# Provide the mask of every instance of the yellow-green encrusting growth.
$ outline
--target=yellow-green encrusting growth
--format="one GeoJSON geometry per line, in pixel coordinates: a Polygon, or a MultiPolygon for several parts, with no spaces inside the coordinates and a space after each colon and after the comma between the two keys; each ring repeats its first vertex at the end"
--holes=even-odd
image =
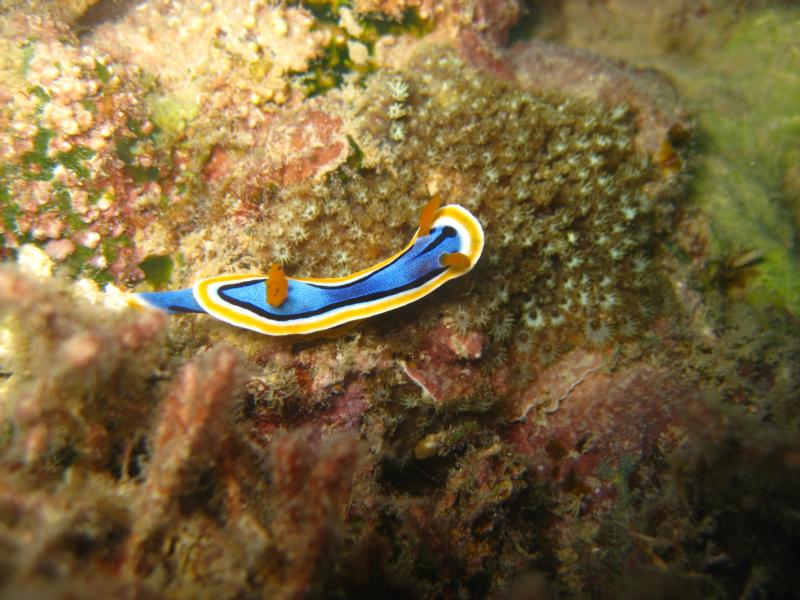
{"type": "Polygon", "coordinates": [[[357,159],[328,175],[326,180],[267,192],[264,231],[253,236],[261,246],[252,253],[261,263],[280,262],[292,274],[318,273],[334,275],[363,267],[387,253],[405,238],[431,193],[439,193],[444,201],[462,204],[477,215],[486,230],[486,251],[476,270],[442,297],[446,320],[458,330],[481,330],[489,335],[495,345],[492,354],[500,360],[509,353],[535,354],[546,361],[573,345],[601,345],[637,334],[659,306],[652,260],[657,204],[644,187],[658,175],[633,145],[635,131],[630,109],[557,98],[541,98],[465,65],[449,51],[428,51],[402,71],[373,75],[349,122],[351,142],[360,149],[357,159]]]}
{"type": "Polygon", "coordinates": [[[633,148],[634,132],[627,109],[572,102],[558,98],[543,99],[465,67],[449,54],[434,54],[409,71],[410,100],[407,141],[397,149],[401,160],[419,162],[424,177],[440,177],[443,196],[475,210],[487,231],[486,261],[473,279],[476,287],[466,304],[454,309],[452,317],[456,326],[483,328],[499,346],[511,341],[515,350],[526,353],[536,349],[542,354],[556,350],[567,340],[581,340],[592,345],[603,345],[614,336],[632,336],[653,312],[651,253],[654,203],[643,188],[651,176],[646,159],[633,148]]]}

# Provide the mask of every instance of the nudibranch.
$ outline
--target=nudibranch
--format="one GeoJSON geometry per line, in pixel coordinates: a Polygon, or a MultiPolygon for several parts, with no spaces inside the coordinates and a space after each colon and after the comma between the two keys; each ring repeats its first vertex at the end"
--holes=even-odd
{"type": "Polygon", "coordinates": [[[268,274],[227,274],[200,279],[190,288],[172,291],[138,293],[133,296],[133,303],[163,310],[169,313],[207,313],[229,324],[273,336],[311,334],[377,315],[409,304],[431,293],[446,282],[469,272],[480,258],[484,245],[483,230],[478,220],[466,209],[457,205],[440,206],[439,197],[434,197],[423,210],[418,229],[408,244],[401,251],[371,267],[343,277],[325,278],[287,277],[280,266],[274,264],[268,274]]]}

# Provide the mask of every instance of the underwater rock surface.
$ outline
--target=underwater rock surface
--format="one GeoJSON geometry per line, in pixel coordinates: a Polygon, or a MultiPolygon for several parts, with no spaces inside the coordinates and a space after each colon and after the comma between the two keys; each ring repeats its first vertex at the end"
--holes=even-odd
{"type": "MultiPolygon", "coordinates": [[[[3,259],[0,279],[0,588],[6,597],[282,598],[333,597],[459,598],[784,597],[800,583],[794,560],[800,469],[798,393],[800,348],[791,263],[745,252],[726,256],[709,231],[718,207],[703,190],[724,185],[709,166],[723,156],[699,140],[719,134],[712,111],[693,115],[694,95],[674,50],[657,35],[651,61],[667,75],[643,67],[624,43],[620,49],[572,20],[590,13],[618,32],[620,14],[643,27],[647,18],[631,0],[524,5],[517,2],[298,2],[6,2],[0,12],[0,194],[3,259]],[[292,276],[334,277],[362,269],[398,251],[414,232],[426,202],[434,193],[473,212],[485,228],[486,248],[476,269],[413,305],[331,334],[281,340],[232,328],[205,315],[172,317],[128,307],[124,292],[187,287],[198,278],[228,272],[265,272],[277,262],[292,276]],[[778,302],[761,302],[767,289],[780,290],[778,302]]],[[[701,16],[677,0],[655,11],[656,27],[666,39],[680,14],[692,36],[710,22],[733,24],[730,39],[703,39],[694,72],[701,72],[716,42],[736,57],[750,30],[765,54],[764,31],[783,28],[770,8],[733,16],[714,2],[701,16]]],[[[777,253],[791,258],[790,233],[770,242],[777,253]]],[[[793,180],[787,166],[782,177],[786,211],[793,180]]]]}

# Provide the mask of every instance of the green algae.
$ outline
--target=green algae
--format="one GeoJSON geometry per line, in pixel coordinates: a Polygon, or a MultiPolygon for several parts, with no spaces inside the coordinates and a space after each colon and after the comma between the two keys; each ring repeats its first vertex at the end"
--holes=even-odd
{"type": "Polygon", "coordinates": [[[36,44],[36,39],[30,39],[22,45],[22,55],[21,74],[24,76],[28,74],[31,62],[35,54],[36,44]]]}
{"type": "Polygon", "coordinates": [[[711,255],[720,260],[747,251],[758,250],[764,258],[745,291],[746,299],[753,304],[783,306],[796,315],[800,313],[800,255],[796,246],[797,224],[793,217],[797,210],[798,197],[782,189],[782,182],[797,157],[800,135],[800,57],[796,43],[800,36],[800,13],[796,10],[769,10],[744,17],[734,25],[725,43],[707,59],[714,65],[709,71],[692,73],[684,82],[705,109],[697,117],[706,137],[700,157],[695,193],[698,204],[710,217],[711,255]]]}
{"type": "Polygon", "coordinates": [[[170,138],[178,138],[185,132],[186,128],[200,113],[200,108],[196,101],[187,97],[180,97],[176,95],[165,95],[154,98],[151,102],[152,120],[170,138]]]}
{"type": "MultiPolygon", "coordinates": [[[[11,170],[10,166],[0,163],[0,221],[4,229],[4,233],[0,236],[0,240],[5,248],[6,238],[5,232],[10,232],[16,235],[20,235],[17,223],[18,217],[21,211],[12,196],[9,185],[8,175],[11,170]]],[[[23,243],[28,241],[27,236],[23,236],[23,243]]]]}
{"type": "Polygon", "coordinates": [[[145,167],[137,164],[138,146],[138,139],[131,136],[123,136],[116,141],[116,150],[119,157],[125,165],[128,172],[135,183],[142,183],[158,181],[160,174],[158,168],[153,166],[145,167]]]}
{"type": "Polygon", "coordinates": [[[333,33],[331,42],[324,47],[321,56],[312,61],[307,70],[294,76],[293,81],[302,87],[307,97],[313,97],[340,87],[351,76],[363,77],[376,71],[373,61],[376,43],[384,36],[412,35],[419,38],[433,30],[434,21],[422,19],[417,8],[409,8],[403,11],[398,18],[392,18],[380,13],[353,13],[353,19],[360,31],[356,32],[341,23],[341,10],[352,10],[352,2],[335,0],[333,1],[308,2],[303,5],[313,14],[317,22],[317,27],[330,28],[333,33]],[[366,49],[369,57],[365,64],[360,64],[351,58],[348,44],[353,42],[363,45],[366,49]]]}
{"type": "Polygon", "coordinates": [[[172,274],[174,266],[174,262],[170,256],[158,255],[149,255],[139,265],[145,276],[145,280],[149,283],[156,289],[162,289],[169,284],[172,274]]]}

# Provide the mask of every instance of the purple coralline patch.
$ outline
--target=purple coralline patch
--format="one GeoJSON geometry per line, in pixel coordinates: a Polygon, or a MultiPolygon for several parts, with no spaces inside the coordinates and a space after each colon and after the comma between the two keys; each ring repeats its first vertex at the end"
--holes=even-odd
{"type": "Polygon", "coordinates": [[[613,496],[614,483],[611,474],[626,461],[649,461],[673,451],[683,439],[680,411],[686,396],[692,391],[686,382],[676,381],[672,372],[645,364],[625,366],[610,372],[601,368],[599,361],[581,364],[577,373],[574,362],[579,356],[569,355],[562,362],[549,368],[533,387],[559,396],[555,407],[539,418],[530,413],[522,420],[512,425],[507,434],[507,439],[515,449],[532,458],[540,475],[567,493],[574,493],[586,498],[582,510],[600,509],[609,510],[613,496]],[[554,379],[561,382],[551,386],[546,383],[554,379]]]}
{"type": "Polygon", "coordinates": [[[444,324],[425,333],[416,355],[402,362],[403,372],[428,396],[438,405],[444,405],[472,395],[478,386],[479,381],[486,380],[475,361],[481,358],[486,337],[477,332],[469,332],[465,334],[458,334],[444,324]]]}
{"type": "Polygon", "coordinates": [[[261,166],[263,180],[253,183],[260,187],[270,182],[286,185],[291,185],[315,177],[319,177],[337,168],[346,160],[348,153],[347,139],[342,129],[342,119],[311,105],[299,110],[277,115],[263,128],[262,133],[256,140],[256,146],[266,148],[269,154],[265,164],[261,166]]]}

